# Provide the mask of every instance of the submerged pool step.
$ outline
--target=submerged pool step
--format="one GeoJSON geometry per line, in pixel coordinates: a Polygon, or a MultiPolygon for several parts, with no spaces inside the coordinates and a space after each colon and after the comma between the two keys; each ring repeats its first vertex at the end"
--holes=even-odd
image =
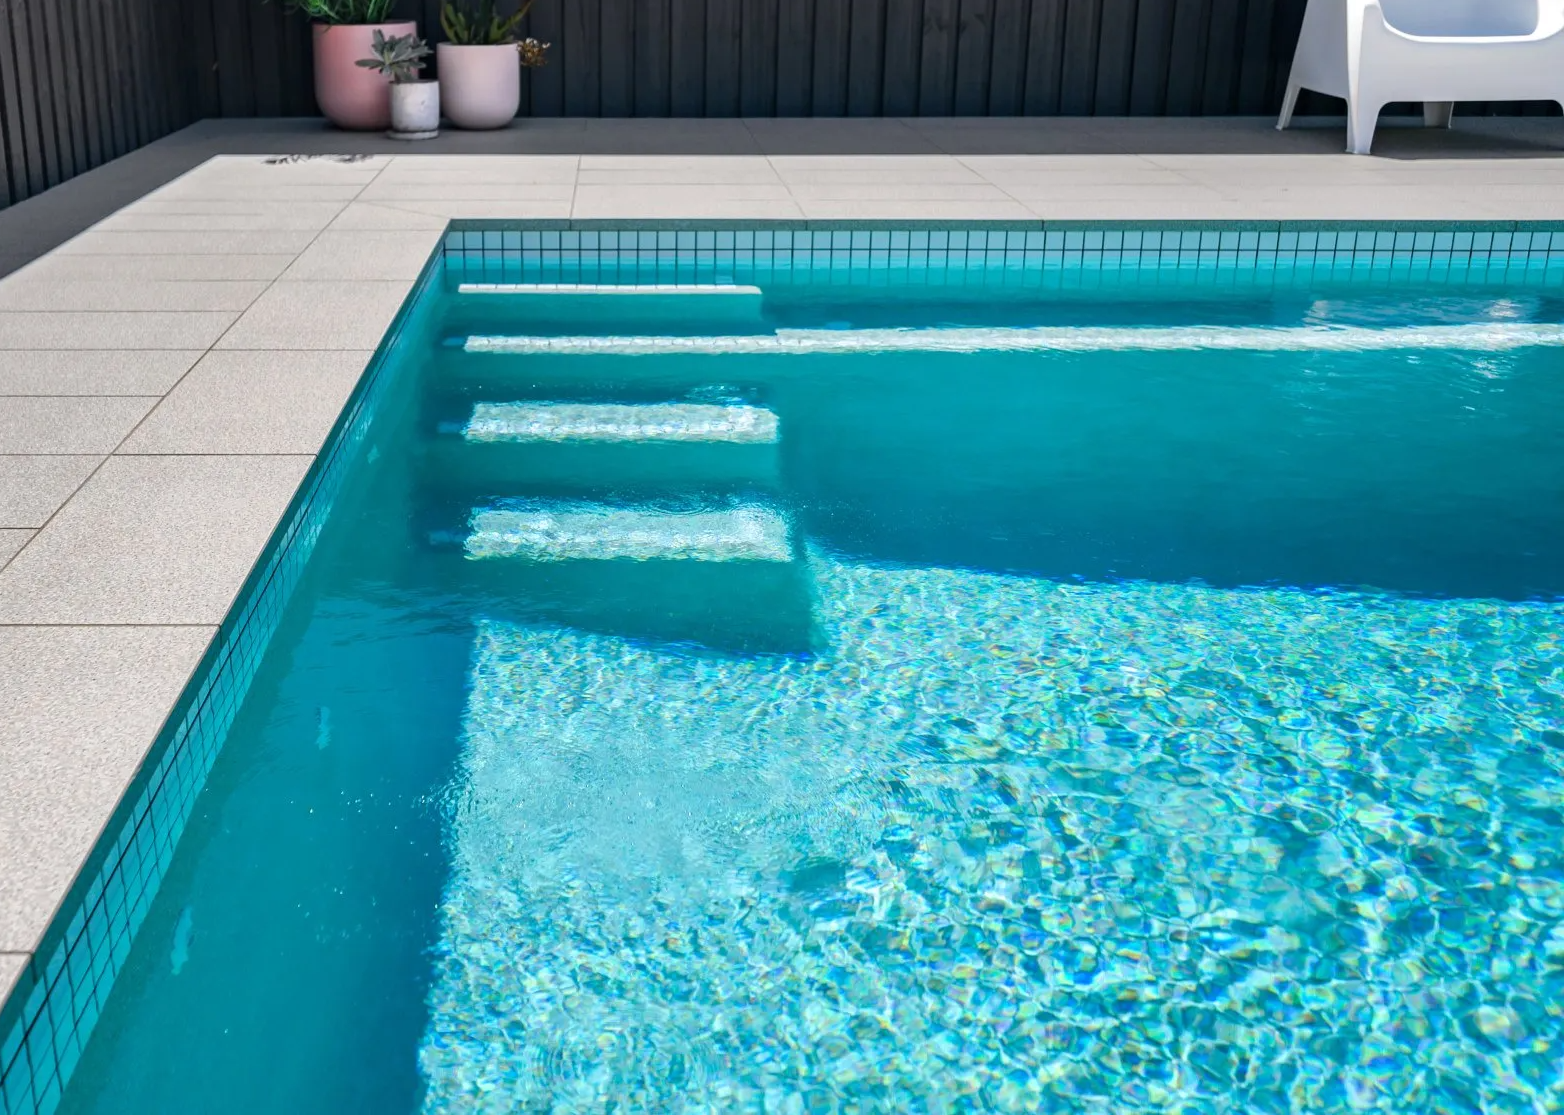
{"type": "Polygon", "coordinates": [[[1358,327],[1041,327],[818,329],[781,329],[771,333],[694,336],[666,335],[471,335],[458,342],[467,353],[597,355],[869,354],[891,352],[1050,352],[1231,350],[1236,351],[1373,351],[1421,349],[1492,351],[1542,346],[1564,346],[1564,324],[1490,322],[1480,324],[1412,326],[1377,329],[1358,327]]]}
{"type": "Polygon", "coordinates": [[[778,440],[778,421],[775,412],[756,406],[688,403],[594,404],[548,402],[476,403],[462,436],[469,443],[601,442],[618,443],[659,442],[773,444],[778,440]]]}
{"type": "Polygon", "coordinates": [[[667,328],[757,327],[762,320],[763,294],[759,287],[729,284],[657,284],[635,285],[492,283],[461,283],[457,289],[457,306],[469,305],[487,321],[497,317],[506,322],[534,323],[552,330],[574,326],[621,328],[645,324],[667,328]]]}
{"type": "Polygon", "coordinates": [[[679,561],[788,563],[794,560],[786,518],[774,508],[756,503],[722,510],[675,511],[649,507],[629,507],[584,503],[537,503],[475,510],[463,549],[468,559],[519,558],[539,562],[596,561],[679,561]]]}

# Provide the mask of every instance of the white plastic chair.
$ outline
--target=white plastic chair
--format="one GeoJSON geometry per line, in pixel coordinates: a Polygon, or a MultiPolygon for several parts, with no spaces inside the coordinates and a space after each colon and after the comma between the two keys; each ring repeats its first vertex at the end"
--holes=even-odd
{"type": "Polygon", "coordinates": [[[1289,125],[1300,89],[1306,88],[1345,98],[1348,104],[1347,147],[1354,154],[1368,154],[1380,109],[1393,101],[1422,101],[1426,125],[1449,127],[1454,101],[1546,99],[1564,103],[1564,0],[1309,0],[1277,128],[1289,125]]]}

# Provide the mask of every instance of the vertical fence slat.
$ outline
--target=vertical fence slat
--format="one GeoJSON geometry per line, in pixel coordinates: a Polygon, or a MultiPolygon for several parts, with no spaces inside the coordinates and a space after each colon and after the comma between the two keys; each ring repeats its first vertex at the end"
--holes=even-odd
{"type": "Polygon", "coordinates": [[[670,115],[670,0],[635,0],[635,115],[642,117],[665,117],[670,115]]]}
{"type": "MultiPolygon", "coordinates": [[[[1134,34],[1137,0],[1102,0],[1099,40],[1097,46],[1097,65],[1093,112],[1097,115],[1120,116],[1129,112],[1134,55],[1134,34]]],[[[1154,4],[1160,0],[1144,0],[1154,4]]]]}
{"type": "Polygon", "coordinates": [[[1099,0],[1068,0],[1065,12],[1064,42],[1061,69],[1059,111],[1065,115],[1089,115],[1093,111],[1096,86],[1097,49],[1101,11],[1099,0]]]}
{"type": "Polygon", "coordinates": [[[920,63],[919,114],[926,116],[950,116],[953,110],[958,10],[958,0],[924,0],[922,50],[920,63]]]}
{"type": "Polygon", "coordinates": [[[19,145],[20,138],[19,123],[16,117],[17,92],[15,86],[15,65],[10,23],[10,0],[0,0],[0,208],[7,207],[26,196],[25,171],[19,145]]]}
{"type": "Polygon", "coordinates": [[[777,116],[796,117],[810,115],[813,101],[814,39],[815,0],[785,0],[779,4],[776,52],[777,58],[777,97],[776,112],[777,116]]]}
{"type": "Polygon", "coordinates": [[[602,114],[606,117],[628,117],[634,114],[634,96],[632,82],[634,71],[634,0],[601,0],[602,13],[601,30],[601,92],[602,114]]]}
{"type": "Polygon", "coordinates": [[[743,0],[740,33],[740,110],[743,116],[774,116],[776,109],[777,66],[776,37],[778,32],[779,0],[743,0]]]}
{"type": "Polygon", "coordinates": [[[816,0],[814,16],[813,73],[810,114],[823,117],[839,117],[847,114],[848,100],[849,49],[851,30],[851,13],[850,0],[816,0]]]}
{"type": "Polygon", "coordinates": [[[1205,48],[1205,69],[1200,111],[1207,115],[1227,114],[1236,111],[1238,78],[1241,66],[1240,49],[1242,24],[1247,0],[1211,0],[1209,24],[1205,48]]]}
{"type": "Polygon", "coordinates": [[[1024,112],[1029,115],[1054,115],[1059,111],[1064,30],[1065,0],[1032,0],[1024,97],[1024,112]]]}
{"type": "Polygon", "coordinates": [[[708,0],[706,12],[706,50],[705,97],[706,113],[713,117],[736,117],[740,112],[741,0],[708,0]]]}
{"type": "MultiPolygon", "coordinates": [[[[1237,112],[1246,115],[1266,114],[1269,110],[1268,92],[1272,70],[1277,62],[1271,50],[1271,24],[1274,7],[1272,0],[1254,0],[1248,5],[1243,30],[1237,89],[1237,112]]],[[[1282,62],[1283,67],[1290,65],[1290,58],[1282,62]]]]}
{"type": "Polygon", "coordinates": [[[672,0],[671,12],[670,97],[672,115],[680,117],[698,117],[704,114],[705,94],[705,80],[703,69],[706,51],[706,0],[672,0]]]}
{"type": "Polygon", "coordinates": [[[1201,90],[1204,79],[1204,59],[1209,11],[1208,0],[1175,0],[1169,51],[1166,114],[1183,116],[1196,114],[1199,110],[1201,90]]]}
{"type": "Polygon", "coordinates": [[[850,0],[850,22],[848,56],[847,113],[856,117],[874,117],[881,113],[886,33],[886,0],[850,0]]]}
{"type": "Polygon", "coordinates": [[[776,47],[776,115],[788,117],[807,116],[811,112],[813,90],[814,16],[814,0],[786,0],[779,5],[776,47]]]}
{"type": "MultiPolygon", "coordinates": [[[[530,89],[530,115],[542,117],[558,117],[565,113],[564,72],[558,57],[551,57],[544,66],[526,71],[528,79],[525,83],[530,89]]],[[[561,0],[538,0],[529,12],[527,33],[551,45],[550,53],[561,48],[564,32],[564,17],[561,0]]]]}
{"type": "Polygon", "coordinates": [[[111,47],[104,34],[100,4],[89,0],[79,4],[79,29],[84,38],[85,64],[90,70],[89,113],[97,133],[98,149],[104,162],[124,154],[125,148],[119,135],[108,78],[108,53],[111,47]]]}
{"type": "Polygon", "coordinates": [[[549,64],[561,66],[564,73],[565,113],[569,116],[598,116],[602,110],[599,61],[601,56],[601,6],[597,3],[572,2],[565,6],[563,43],[559,46],[549,64]]]}
{"type": "Polygon", "coordinates": [[[1024,98],[1029,39],[1030,0],[994,0],[992,24],[992,48],[990,64],[990,97],[987,111],[994,116],[1014,116],[1024,112],[1024,98]]]}
{"type": "Polygon", "coordinates": [[[1148,0],[1138,5],[1133,56],[1135,61],[1131,82],[1130,111],[1131,115],[1152,116],[1159,115],[1165,110],[1170,46],[1174,10],[1172,0],[1148,0]]]}
{"type": "Polygon", "coordinates": [[[910,116],[918,113],[919,93],[919,73],[922,50],[923,0],[886,0],[885,35],[882,69],[883,84],[882,95],[883,112],[888,116],[910,116]]]}
{"type": "Polygon", "coordinates": [[[986,116],[990,99],[990,83],[992,52],[992,19],[994,0],[961,0],[958,15],[953,113],[958,116],[986,116]]]}
{"type": "Polygon", "coordinates": [[[278,23],[284,13],[280,4],[255,2],[249,5],[250,37],[248,44],[250,69],[253,76],[255,115],[269,117],[281,115],[283,102],[280,66],[280,49],[281,37],[278,23]]]}
{"type": "MultiPolygon", "coordinates": [[[[89,38],[81,32],[82,15],[78,0],[59,0],[59,11],[66,69],[66,81],[69,92],[69,113],[73,138],[73,151],[80,171],[100,165],[103,161],[93,108],[89,100],[92,71],[89,38]]],[[[165,66],[158,75],[164,78],[174,67],[165,66]]]]}

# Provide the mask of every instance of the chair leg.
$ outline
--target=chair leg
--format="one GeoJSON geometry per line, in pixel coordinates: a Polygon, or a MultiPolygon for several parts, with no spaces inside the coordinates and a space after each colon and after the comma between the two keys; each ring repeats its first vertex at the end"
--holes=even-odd
{"type": "Polygon", "coordinates": [[[1365,155],[1369,154],[1381,106],[1349,102],[1347,122],[1347,149],[1350,153],[1365,155]]]}
{"type": "Polygon", "coordinates": [[[1446,101],[1444,102],[1425,102],[1423,110],[1425,127],[1434,128],[1450,128],[1453,114],[1454,102],[1446,101]]]}
{"type": "Polygon", "coordinates": [[[1301,88],[1299,84],[1289,78],[1283,103],[1277,125],[1277,130],[1285,130],[1290,124],[1301,88]]]}

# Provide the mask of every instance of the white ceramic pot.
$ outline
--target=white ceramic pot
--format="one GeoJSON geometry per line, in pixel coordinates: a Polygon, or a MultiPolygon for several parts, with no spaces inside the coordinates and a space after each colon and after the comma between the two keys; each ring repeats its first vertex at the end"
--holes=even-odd
{"type": "Polygon", "coordinates": [[[440,42],[436,47],[437,69],[443,90],[444,112],[451,123],[460,128],[478,130],[493,129],[508,126],[517,114],[520,98],[520,58],[515,44],[485,45],[460,45],[440,42]]]}
{"type": "Polygon", "coordinates": [[[403,135],[419,135],[437,133],[441,114],[440,85],[437,81],[425,80],[412,82],[393,83],[390,88],[391,131],[403,135]]]}

